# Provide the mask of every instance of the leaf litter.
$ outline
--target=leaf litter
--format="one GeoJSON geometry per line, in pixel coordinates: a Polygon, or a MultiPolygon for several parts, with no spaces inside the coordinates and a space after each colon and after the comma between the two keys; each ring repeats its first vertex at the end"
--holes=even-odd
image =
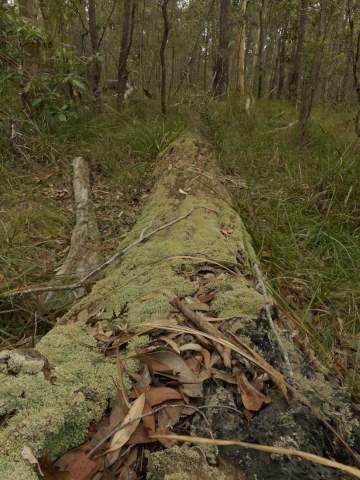
{"type": "MultiPolygon", "coordinates": [[[[282,374],[268,363],[263,357],[234,335],[227,336],[210,322],[217,319],[202,315],[210,309],[200,305],[210,303],[216,294],[204,292],[192,301],[201,308],[189,307],[193,302],[188,299],[184,301],[174,297],[169,301],[181,315],[174,313],[173,318],[142,325],[138,331],[122,331],[117,334],[104,332],[101,327],[96,326],[96,337],[100,345],[106,345],[106,354],[116,355],[118,377],[115,383],[117,390],[110,413],[97,424],[95,431],[89,432],[89,440],[79,449],[64,455],[55,465],[61,470],[56,472],[68,476],[60,477],[45,474],[45,479],[74,480],[103,480],[112,479],[141,480],[146,475],[145,448],[166,449],[173,447],[175,443],[192,437],[181,435],[184,431],[191,433],[192,416],[199,413],[209,428],[210,438],[193,437],[193,443],[213,445],[222,445],[221,441],[215,440],[206,416],[202,409],[211,408],[205,404],[205,383],[210,382],[222,382],[238,392],[241,405],[240,410],[248,421],[271,403],[271,384],[276,387],[284,398],[288,399],[288,387],[282,374]],[[127,349],[129,340],[151,333],[151,346],[140,347],[134,351],[127,349]],[[246,371],[247,361],[256,368],[246,371]],[[130,365],[135,359],[138,364],[135,371],[130,365]],[[233,354],[237,354],[245,362],[240,362],[233,354]]],[[[275,447],[254,445],[255,449],[274,453],[294,455],[316,463],[319,459],[309,456],[304,452],[276,451],[275,447]]],[[[320,457],[319,463],[334,468],[341,468],[327,460],[320,457]]],[[[235,440],[230,444],[252,449],[252,444],[246,444],[235,440]]]]}

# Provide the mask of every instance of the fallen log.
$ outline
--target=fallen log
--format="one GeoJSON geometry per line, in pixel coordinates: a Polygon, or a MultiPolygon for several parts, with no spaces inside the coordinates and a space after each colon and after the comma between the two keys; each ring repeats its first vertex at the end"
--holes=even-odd
{"type": "MultiPolygon", "coordinates": [[[[53,287],[66,283],[77,282],[101,263],[101,255],[99,251],[100,235],[96,219],[94,206],[91,198],[90,177],[90,170],[88,162],[82,157],[76,157],[73,161],[73,183],[75,214],[76,221],[72,233],[70,247],[68,254],[63,264],[58,270],[52,283],[53,287]]],[[[49,292],[44,295],[44,302],[47,308],[52,310],[55,309],[61,310],[70,305],[77,299],[81,298],[86,292],[85,288],[81,288],[61,292],[54,290],[49,292]]]]}
{"type": "MultiPolygon", "coordinates": [[[[283,449],[300,450],[354,465],[360,438],[357,406],[351,404],[347,392],[329,379],[328,372],[311,362],[293,344],[288,332],[276,332],[276,309],[271,307],[262,284],[259,292],[254,267],[257,261],[249,236],[238,214],[231,206],[231,198],[222,184],[213,148],[202,137],[187,133],[168,147],[159,159],[155,174],[157,179],[152,195],[126,241],[133,248],[123,249],[116,262],[110,262],[105,277],[94,285],[90,294],[80,300],[39,343],[33,351],[0,352],[0,479],[38,479],[38,472],[22,455],[25,446],[38,458],[46,454],[51,461],[85,441],[90,423],[99,420],[115,396],[116,362],[101,352],[94,334],[94,324],[106,331],[137,332],[146,324],[147,334],[171,327],[173,321],[185,321],[184,313],[214,335],[223,335],[221,353],[238,338],[238,346],[233,348],[231,360],[243,382],[239,387],[222,380],[205,382],[203,406],[209,425],[205,425],[203,415],[195,414],[191,427],[191,434],[200,438],[208,435],[208,426],[216,439],[265,444],[283,449]],[[244,409],[244,373],[255,379],[265,370],[271,374],[262,381],[266,384],[266,401],[263,408],[254,414],[244,409]],[[212,328],[188,311],[179,301],[207,301],[209,308],[207,315],[224,319],[212,328]],[[287,379],[288,387],[280,388],[287,375],[287,362],[291,364],[292,377],[287,379]]],[[[247,479],[348,479],[345,474],[302,460],[243,449],[234,445],[220,447],[221,457],[236,467],[230,475],[212,466],[209,478],[240,478],[241,470],[247,479]]],[[[164,454],[164,468],[156,468],[159,459],[149,458],[150,479],[192,478],[184,466],[188,461],[180,458],[184,449],[175,447],[164,454]],[[170,457],[172,470],[168,471],[170,457]]],[[[132,343],[148,344],[149,336],[134,337],[132,343]]],[[[214,366],[224,370],[220,355],[214,366]]],[[[197,472],[207,472],[206,467],[199,463],[197,472]]],[[[204,341],[211,339],[212,334],[204,332],[204,341]]]]}

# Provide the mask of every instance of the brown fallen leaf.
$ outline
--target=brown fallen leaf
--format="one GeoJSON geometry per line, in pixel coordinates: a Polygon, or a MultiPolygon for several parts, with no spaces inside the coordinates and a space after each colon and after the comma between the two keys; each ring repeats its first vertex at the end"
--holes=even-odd
{"type": "Polygon", "coordinates": [[[56,462],[56,465],[70,473],[71,478],[78,480],[90,480],[94,474],[98,471],[98,463],[92,460],[81,450],[77,449],[78,450],[73,450],[64,455],[60,460],[56,462]]]}
{"type": "Polygon", "coordinates": [[[192,342],[180,346],[179,348],[180,352],[191,351],[193,351],[202,352],[203,348],[201,345],[192,342]]]}
{"type": "Polygon", "coordinates": [[[143,412],[145,404],[145,395],[143,392],[139,397],[132,405],[122,424],[125,427],[115,433],[112,439],[108,453],[117,451],[121,449],[123,445],[127,442],[132,434],[136,429],[140,422],[140,417],[143,412]]]}
{"type": "Polygon", "coordinates": [[[168,407],[161,410],[158,414],[157,418],[158,428],[161,429],[170,429],[179,422],[184,406],[180,405],[178,406],[168,407]]]}
{"type": "Polygon", "coordinates": [[[226,372],[213,368],[210,369],[211,375],[212,377],[216,379],[221,380],[227,383],[235,385],[238,383],[234,376],[230,373],[226,372]]]}
{"type": "Polygon", "coordinates": [[[183,397],[179,391],[175,389],[167,387],[151,387],[149,391],[146,392],[146,401],[149,403],[150,407],[153,407],[170,400],[183,400],[183,397]]]}
{"type": "MultiPolygon", "coordinates": [[[[156,429],[155,419],[154,415],[149,415],[143,418],[143,424],[146,430],[150,433],[154,433],[156,429]]],[[[150,413],[152,408],[151,409],[152,406],[149,402],[147,398],[147,393],[146,395],[146,399],[143,413],[146,414],[150,413]]]]}
{"type": "Polygon", "coordinates": [[[163,341],[169,345],[176,353],[180,354],[180,351],[178,346],[175,341],[167,336],[162,336],[158,338],[163,341]]]}
{"type": "Polygon", "coordinates": [[[150,438],[148,432],[145,427],[142,423],[140,423],[134,433],[132,434],[127,443],[132,446],[137,445],[151,443],[155,442],[154,441],[154,440],[150,438]]]}
{"type": "Polygon", "coordinates": [[[176,443],[174,440],[166,438],[159,438],[163,435],[165,436],[171,433],[165,428],[163,429],[158,429],[156,433],[153,435],[159,435],[159,437],[157,439],[164,447],[168,449],[173,447],[176,443]]]}
{"type": "Polygon", "coordinates": [[[203,390],[203,386],[202,382],[197,384],[184,384],[181,386],[183,393],[187,396],[191,398],[202,398],[204,394],[203,390]]]}
{"type": "Polygon", "coordinates": [[[189,367],[181,357],[181,356],[173,352],[167,351],[162,352],[154,352],[146,354],[140,355],[140,359],[149,366],[149,368],[156,372],[163,373],[167,372],[171,373],[175,375],[176,379],[182,383],[197,383],[197,378],[189,367]]]}
{"type": "Polygon", "coordinates": [[[42,471],[41,468],[40,464],[38,460],[33,453],[30,447],[26,446],[25,446],[22,451],[21,454],[22,458],[31,464],[31,465],[36,467],[39,472],[40,476],[44,476],[42,471]]]}
{"type": "Polygon", "coordinates": [[[73,476],[67,471],[61,471],[57,466],[57,461],[55,465],[51,464],[46,456],[44,457],[43,457],[39,460],[43,474],[45,480],[75,480],[73,476]]]}
{"type": "Polygon", "coordinates": [[[124,462],[116,473],[118,474],[117,480],[135,480],[138,478],[133,468],[138,458],[138,449],[134,447],[127,456],[124,462]]]}
{"type": "Polygon", "coordinates": [[[207,370],[210,368],[211,364],[211,355],[209,351],[205,349],[202,349],[201,352],[203,359],[205,369],[207,370]]]}
{"type": "Polygon", "coordinates": [[[263,404],[267,404],[271,403],[271,399],[256,389],[248,380],[245,374],[243,373],[237,377],[239,391],[244,407],[251,412],[257,412],[262,408],[263,404]]]}
{"type": "Polygon", "coordinates": [[[200,295],[197,296],[197,299],[202,303],[207,303],[212,300],[215,296],[217,292],[215,291],[213,291],[206,294],[200,295]]]}

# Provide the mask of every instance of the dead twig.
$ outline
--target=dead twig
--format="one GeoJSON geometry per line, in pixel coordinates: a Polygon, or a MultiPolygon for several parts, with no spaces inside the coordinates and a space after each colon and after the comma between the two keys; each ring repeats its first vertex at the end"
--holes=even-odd
{"type": "Polygon", "coordinates": [[[115,254],[105,262],[94,269],[79,281],[69,285],[42,287],[32,287],[11,291],[0,295],[0,298],[6,298],[35,293],[42,293],[54,291],[63,291],[77,289],[82,287],[93,277],[105,269],[121,257],[127,254],[128,251],[146,241],[159,232],[164,230],[188,218],[192,214],[193,210],[192,208],[188,213],[169,222],[147,233],[142,232],[138,239],[120,251],[115,254]]]}
{"type": "Polygon", "coordinates": [[[271,330],[275,338],[285,363],[288,375],[291,377],[293,376],[293,373],[288,354],[284,346],[281,338],[276,328],[272,319],[270,303],[269,297],[267,291],[263,277],[259,267],[255,262],[253,268],[255,274],[259,285],[261,290],[261,292],[265,299],[265,311],[267,320],[269,324],[271,330]]]}
{"type": "Polygon", "coordinates": [[[155,439],[165,439],[190,443],[199,445],[231,446],[238,446],[243,448],[265,452],[270,454],[285,455],[296,457],[324,466],[342,471],[354,476],[360,479],[360,470],[356,468],[313,454],[298,450],[250,443],[237,440],[216,440],[200,437],[196,437],[181,435],[172,435],[154,434],[149,437],[155,439]]]}

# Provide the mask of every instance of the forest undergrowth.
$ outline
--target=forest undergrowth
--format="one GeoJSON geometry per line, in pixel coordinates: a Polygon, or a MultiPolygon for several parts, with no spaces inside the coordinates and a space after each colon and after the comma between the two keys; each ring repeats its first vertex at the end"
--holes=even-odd
{"type": "Polygon", "coordinates": [[[305,148],[299,147],[299,133],[296,108],[283,101],[260,101],[247,116],[243,102],[232,98],[210,107],[208,116],[221,164],[227,174],[239,176],[244,187],[234,192],[236,205],[251,235],[276,299],[290,321],[294,336],[307,351],[312,350],[327,364],[331,363],[351,387],[358,391],[360,343],[360,314],[359,310],[360,288],[358,269],[360,262],[360,185],[356,180],[360,174],[359,149],[353,129],[353,112],[332,108],[319,108],[314,111],[308,140],[305,148]]]}
{"type": "MultiPolygon", "coordinates": [[[[1,121],[2,139],[0,151],[0,293],[27,286],[46,284],[53,276],[67,255],[74,218],[72,180],[72,159],[77,156],[83,156],[90,162],[93,187],[92,191],[96,214],[102,238],[102,252],[105,258],[109,257],[127,233],[136,219],[137,212],[148,195],[152,181],[151,175],[154,159],[178,133],[184,126],[182,116],[176,112],[169,114],[166,119],[158,113],[152,102],[134,102],[120,113],[112,107],[110,98],[104,112],[95,116],[89,111],[83,111],[65,123],[57,123],[50,128],[29,119],[22,119],[16,126],[17,131],[16,143],[11,137],[11,125],[1,121]]],[[[32,295],[25,297],[19,297],[11,302],[4,301],[0,309],[0,345],[15,342],[33,333],[34,328],[34,316],[37,311],[38,334],[46,333],[50,326],[48,317],[42,314],[42,298],[32,295]]]]}

